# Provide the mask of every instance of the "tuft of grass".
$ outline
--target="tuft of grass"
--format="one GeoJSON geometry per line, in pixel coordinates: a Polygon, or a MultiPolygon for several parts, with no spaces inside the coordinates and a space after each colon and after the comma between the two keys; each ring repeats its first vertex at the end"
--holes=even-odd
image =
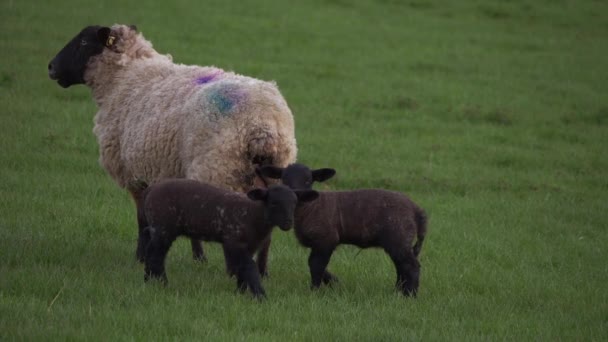
{"type": "Polygon", "coordinates": [[[606,80],[608,27],[602,14],[608,11],[606,2],[440,1],[315,1],[298,3],[209,1],[201,4],[183,0],[169,2],[64,1],[60,4],[4,0],[0,9],[0,340],[130,339],[307,340],[607,340],[608,294],[603,290],[608,280],[606,241],[608,177],[606,80]],[[275,232],[270,256],[270,278],[263,280],[269,298],[262,304],[235,292],[235,281],[226,277],[221,247],[207,243],[208,263],[192,262],[187,239],[176,241],[167,259],[169,286],[143,283],[143,267],[135,261],[136,218],[131,200],[98,166],[98,147],[91,129],[95,107],[88,89],[80,85],[63,90],[47,78],[47,63],[86,24],[134,23],[161,53],[170,53],[177,63],[212,65],[278,83],[295,116],[300,161],[315,167],[333,167],[338,171],[336,178],[317,187],[321,190],[379,187],[405,192],[429,212],[429,231],[420,259],[423,268],[418,299],[404,298],[394,291],[395,270],[383,251],[342,246],[334,254],[328,268],[340,278],[340,284],[314,292],[309,289],[308,251],[298,245],[293,233],[275,232]]]}

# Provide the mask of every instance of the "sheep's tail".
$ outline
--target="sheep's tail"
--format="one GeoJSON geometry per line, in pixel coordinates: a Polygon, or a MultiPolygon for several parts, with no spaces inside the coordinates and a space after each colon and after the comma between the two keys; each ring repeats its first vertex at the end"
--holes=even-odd
{"type": "Polygon", "coordinates": [[[427,218],[425,212],[419,208],[415,208],[415,216],[414,218],[416,223],[417,229],[417,240],[413,247],[413,252],[416,257],[419,255],[421,249],[426,235],[427,229],[427,218]]]}
{"type": "Polygon", "coordinates": [[[274,182],[268,180],[260,174],[258,168],[267,165],[287,166],[290,163],[294,162],[296,150],[295,141],[290,141],[286,135],[280,133],[279,130],[271,125],[262,125],[251,130],[247,137],[247,155],[253,169],[253,177],[258,180],[258,186],[266,187],[274,182]]]}

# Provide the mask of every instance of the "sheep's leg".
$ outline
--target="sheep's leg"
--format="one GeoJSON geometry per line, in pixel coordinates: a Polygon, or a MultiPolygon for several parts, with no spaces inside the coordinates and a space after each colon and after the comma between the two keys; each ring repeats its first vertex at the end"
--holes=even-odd
{"type": "Polygon", "coordinates": [[[146,249],[145,270],[144,280],[147,281],[154,278],[158,279],[166,285],[168,281],[165,270],[165,259],[169,249],[174,239],[161,238],[152,231],[152,235],[146,249]]]}
{"type": "Polygon", "coordinates": [[[225,245],[222,245],[225,259],[226,268],[227,274],[231,277],[237,275],[238,266],[238,262],[235,258],[226,247],[225,245]]]}
{"type": "Polygon", "coordinates": [[[330,282],[333,277],[329,272],[326,272],[326,268],[333,252],[333,249],[326,250],[318,249],[312,249],[308,261],[310,271],[311,275],[311,289],[319,288],[325,276],[330,282]]]}
{"type": "Polygon", "coordinates": [[[152,227],[147,227],[145,228],[140,230],[138,238],[138,242],[136,254],[137,255],[137,259],[140,263],[144,263],[146,254],[146,249],[151,239],[151,233],[152,227]]]}
{"type": "Polygon", "coordinates": [[[247,286],[249,288],[255,298],[262,299],[266,296],[264,288],[262,287],[259,273],[253,258],[244,251],[231,251],[238,260],[237,283],[237,289],[242,292],[247,286]]]}
{"type": "Polygon", "coordinates": [[[191,246],[193,255],[193,259],[199,261],[203,262],[207,261],[207,259],[204,253],[202,242],[198,240],[192,238],[191,241],[191,246]]]}
{"type": "Polygon", "coordinates": [[[419,285],[420,265],[414,256],[407,259],[403,266],[406,279],[406,283],[404,285],[401,289],[404,295],[409,296],[416,297],[419,285]]]}
{"type": "Polygon", "coordinates": [[[147,244],[149,240],[148,224],[144,214],[140,209],[138,205],[137,215],[138,227],[138,237],[136,253],[136,257],[139,262],[143,263],[145,259],[145,255],[147,244]]]}
{"type": "Polygon", "coordinates": [[[267,239],[262,242],[261,247],[258,251],[256,260],[259,273],[262,277],[268,277],[269,275],[267,267],[267,262],[269,249],[271,241],[270,235],[267,239]]]}
{"type": "Polygon", "coordinates": [[[411,250],[404,248],[401,252],[397,252],[386,249],[394,264],[396,269],[397,275],[396,287],[406,296],[416,296],[419,283],[419,279],[420,265],[414,256],[411,250]]]}

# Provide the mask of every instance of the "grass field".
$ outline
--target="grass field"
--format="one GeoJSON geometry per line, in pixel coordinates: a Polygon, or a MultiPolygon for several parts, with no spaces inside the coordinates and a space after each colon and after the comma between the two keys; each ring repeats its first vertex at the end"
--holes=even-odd
{"type": "Polygon", "coordinates": [[[168,340],[410,340],[608,340],[608,153],[608,4],[604,1],[340,1],[188,1],[146,2],[64,0],[60,2],[2,0],[0,8],[0,340],[168,340]],[[91,123],[96,109],[86,86],[62,89],[47,77],[47,63],[83,26],[116,22],[136,25],[160,52],[173,54],[175,62],[216,66],[264,79],[277,81],[295,116],[300,161],[316,167],[334,167],[339,176],[318,189],[386,188],[405,192],[427,210],[430,218],[429,232],[420,259],[423,268],[418,299],[405,299],[393,290],[395,275],[391,261],[382,251],[344,246],[335,253],[329,267],[342,281],[337,287],[310,292],[306,250],[298,245],[292,233],[274,232],[270,258],[271,277],[263,282],[269,297],[263,304],[234,293],[235,282],[226,276],[220,247],[207,243],[208,264],[192,262],[187,240],[178,240],[169,253],[167,268],[170,283],[167,288],[143,282],[143,268],[134,258],[136,231],[134,211],[129,196],[117,187],[97,163],[98,151],[91,123]]]}

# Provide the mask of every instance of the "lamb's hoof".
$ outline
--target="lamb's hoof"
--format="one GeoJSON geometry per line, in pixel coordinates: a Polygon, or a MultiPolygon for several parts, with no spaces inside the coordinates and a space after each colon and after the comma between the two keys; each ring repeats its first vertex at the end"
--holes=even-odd
{"type": "Polygon", "coordinates": [[[262,302],[263,301],[267,298],[265,292],[263,291],[255,293],[252,294],[254,299],[258,301],[258,302],[262,302]]]}
{"type": "Polygon", "coordinates": [[[237,287],[235,291],[237,293],[241,293],[241,294],[246,292],[247,288],[247,285],[237,285],[237,287]]]}
{"type": "Polygon", "coordinates": [[[167,286],[168,284],[168,279],[166,275],[167,274],[156,275],[149,273],[145,273],[144,276],[144,282],[148,283],[148,282],[152,280],[156,280],[162,284],[163,286],[167,286]]]}
{"type": "Polygon", "coordinates": [[[402,292],[404,296],[414,298],[416,298],[417,294],[417,290],[405,289],[402,292]]]}
{"type": "Polygon", "coordinates": [[[329,286],[331,287],[332,285],[340,283],[338,277],[335,276],[329,273],[327,273],[323,276],[322,280],[324,284],[329,286]]]}
{"type": "Polygon", "coordinates": [[[207,257],[203,254],[194,254],[192,259],[198,262],[206,263],[207,261],[207,257]]]}
{"type": "Polygon", "coordinates": [[[267,271],[262,271],[264,272],[260,272],[260,276],[263,278],[269,278],[270,276],[269,277],[269,272],[267,271]]]}
{"type": "Polygon", "coordinates": [[[266,300],[266,298],[267,298],[265,294],[261,294],[257,295],[254,295],[254,299],[258,301],[258,302],[262,302],[266,300]]]}
{"type": "Polygon", "coordinates": [[[312,291],[316,291],[320,289],[320,283],[319,285],[311,284],[310,288],[312,291]]]}
{"type": "Polygon", "coordinates": [[[140,263],[144,263],[145,261],[145,253],[142,251],[140,251],[139,248],[136,252],[136,260],[140,263]]]}

